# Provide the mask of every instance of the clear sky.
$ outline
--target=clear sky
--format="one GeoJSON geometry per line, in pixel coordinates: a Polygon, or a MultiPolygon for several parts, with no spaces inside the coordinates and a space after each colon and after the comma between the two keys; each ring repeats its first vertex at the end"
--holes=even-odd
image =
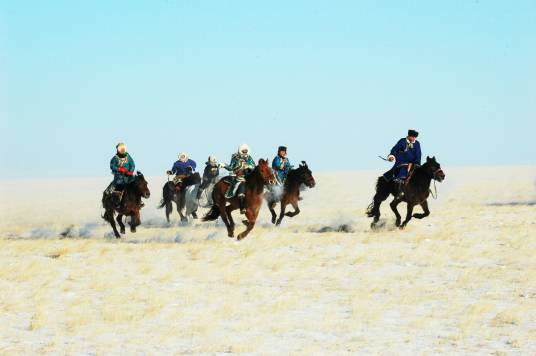
{"type": "Polygon", "coordinates": [[[410,127],[419,130],[424,155],[435,155],[444,166],[523,164],[534,164],[536,123],[536,1],[219,1],[0,1],[0,177],[67,176],[96,176],[109,174],[108,164],[118,141],[125,141],[140,170],[147,174],[163,174],[175,160],[179,151],[185,151],[201,164],[211,152],[226,161],[240,143],[248,142],[255,158],[275,156],[277,145],[288,145],[291,161],[307,160],[313,170],[387,169],[376,155],[385,154],[410,127]]]}

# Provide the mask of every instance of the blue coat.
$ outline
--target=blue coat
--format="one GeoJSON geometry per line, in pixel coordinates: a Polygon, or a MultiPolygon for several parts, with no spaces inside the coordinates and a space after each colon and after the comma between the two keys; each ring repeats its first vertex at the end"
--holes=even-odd
{"type": "Polygon", "coordinates": [[[282,165],[282,159],[279,155],[274,158],[274,159],[272,163],[272,168],[274,172],[277,176],[279,182],[283,183],[285,181],[286,177],[289,172],[291,168],[290,160],[286,159],[285,158],[285,162],[282,165]]]}
{"type": "Polygon", "coordinates": [[[420,165],[421,161],[421,150],[419,141],[415,141],[413,144],[413,148],[406,138],[401,138],[397,143],[391,150],[390,154],[396,157],[395,166],[400,166],[398,165],[412,163],[420,165]]]}
{"type": "Polygon", "coordinates": [[[420,165],[421,161],[421,152],[420,143],[417,141],[412,145],[408,142],[406,138],[401,138],[397,143],[391,150],[390,153],[391,155],[395,156],[396,160],[395,164],[389,171],[384,174],[384,178],[389,181],[394,178],[402,179],[406,179],[408,175],[408,164],[411,163],[415,164],[420,165]]]}
{"type": "Polygon", "coordinates": [[[172,173],[176,175],[191,175],[194,171],[195,173],[196,166],[196,162],[190,159],[189,159],[185,162],[180,161],[175,162],[171,170],[172,173]],[[188,168],[191,167],[191,170],[188,168]]]}

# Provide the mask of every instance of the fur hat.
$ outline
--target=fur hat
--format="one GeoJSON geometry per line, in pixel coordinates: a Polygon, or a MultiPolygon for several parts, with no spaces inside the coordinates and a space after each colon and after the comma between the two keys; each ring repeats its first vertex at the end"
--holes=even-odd
{"type": "Polygon", "coordinates": [[[285,151],[283,152],[287,152],[287,147],[285,146],[281,146],[278,148],[278,152],[285,151]]]}
{"type": "Polygon", "coordinates": [[[413,137],[418,137],[419,133],[416,131],[412,129],[408,130],[408,136],[413,137]]]}

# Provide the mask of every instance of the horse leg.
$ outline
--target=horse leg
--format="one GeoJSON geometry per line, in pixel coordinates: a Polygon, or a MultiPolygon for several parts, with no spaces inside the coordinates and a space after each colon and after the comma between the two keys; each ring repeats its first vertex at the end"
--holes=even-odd
{"type": "Polygon", "coordinates": [[[269,210],[272,216],[272,218],[271,220],[273,224],[276,224],[277,216],[277,215],[274,209],[277,203],[275,202],[269,201],[268,204],[269,210]]]}
{"type": "Polygon", "coordinates": [[[176,203],[177,207],[177,211],[180,216],[181,222],[185,223],[189,221],[188,220],[187,217],[183,215],[182,210],[184,209],[185,205],[185,201],[182,195],[182,192],[180,192],[176,203]]]}
{"type": "Polygon", "coordinates": [[[218,205],[220,212],[220,216],[226,226],[228,233],[228,237],[233,238],[234,236],[234,225],[231,225],[231,223],[229,219],[229,215],[227,213],[227,209],[225,201],[223,204],[218,204],[218,205]]]}
{"type": "Polygon", "coordinates": [[[237,238],[239,240],[241,240],[245,238],[251,231],[254,228],[259,211],[259,207],[251,207],[246,209],[246,217],[248,220],[247,226],[246,230],[239,234],[237,238]]]}
{"type": "Polygon", "coordinates": [[[276,224],[278,227],[281,223],[285,215],[286,208],[289,203],[288,200],[284,199],[281,202],[281,208],[279,217],[276,223],[276,224]]]}
{"type": "Polygon", "coordinates": [[[230,225],[232,232],[233,230],[233,236],[234,234],[235,223],[232,216],[232,212],[233,210],[232,205],[228,205],[230,206],[227,206],[225,210],[226,210],[226,216],[229,222],[229,227],[230,225]]]}
{"type": "Polygon", "coordinates": [[[117,229],[114,218],[114,214],[113,210],[109,209],[107,209],[104,216],[105,218],[110,224],[113,230],[114,234],[117,239],[121,238],[121,236],[117,229]]]}
{"type": "Polygon", "coordinates": [[[420,204],[424,212],[425,213],[420,214],[420,213],[413,214],[413,217],[418,219],[422,219],[430,215],[430,211],[429,210],[427,201],[426,200],[420,204]]]}
{"type": "Polygon", "coordinates": [[[298,205],[298,200],[296,197],[296,199],[290,202],[290,203],[293,207],[294,208],[294,212],[288,212],[284,215],[288,217],[293,217],[299,214],[301,211],[298,205]]]}
{"type": "Polygon", "coordinates": [[[116,220],[119,225],[121,234],[125,234],[125,226],[123,222],[123,214],[119,214],[116,219],[116,220]]]}
{"type": "MultiPolygon", "coordinates": [[[[388,188],[385,184],[387,183],[382,182],[378,184],[377,191],[373,199],[373,202],[367,211],[367,215],[373,218],[373,222],[371,224],[371,228],[376,228],[381,216],[380,208],[382,203],[389,197],[390,192],[388,188]]],[[[379,178],[382,179],[384,178],[379,178]]]]}
{"type": "Polygon", "coordinates": [[[395,225],[398,227],[400,227],[401,223],[401,216],[397,209],[397,207],[401,201],[401,200],[398,199],[396,197],[390,204],[390,206],[396,217],[396,220],[395,225]]]}
{"type": "Polygon", "coordinates": [[[407,213],[405,221],[400,226],[401,229],[404,229],[405,227],[411,219],[412,218],[412,214],[414,206],[413,204],[408,203],[407,206],[407,213]]]}
{"type": "Polygon", "coordinates": [[[140,213],[141,212],[137,211],[132,215],[131,214],[131,219],[130,223],[131,231],[132,233],[136,233],[136,227],[140,225],[141,223],[140,213]]]}
{"type": "Polygon", "coordinates": [[[166,210],[166,218],[169,225],[170,222],[170,216],[172,212],[173,208],[172,203],[171,201],[167,201],[165,206],[166,210]]]}

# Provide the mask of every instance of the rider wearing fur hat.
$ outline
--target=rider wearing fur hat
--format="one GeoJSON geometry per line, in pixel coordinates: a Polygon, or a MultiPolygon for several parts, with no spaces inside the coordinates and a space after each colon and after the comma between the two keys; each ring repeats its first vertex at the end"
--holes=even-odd
{"type": "Polygon", "coordinates": [[[105,191],[105,195],[113,195],[116,204],[119,204],[121,200],[124,187],[135,180],[134,172],[135,170],[135,165],[134,161],[127,151],[127,146],[123,143],[116,144],[116,153],[110,162],[110,167],[111,171],[114,176],[113,180],[105,191]]]}
{"type": "Polygon", "coordinates": [[[389,181],[393,179],[400,185],[400,188],[405,181],[412,167],[421,163],[421,149],[419,141],[417,141],[418,133],[419,132],[409,129],[407,137],[400,139],[394,147],[392,148],[388,157],[388,161],[394,162],[394,166],[389,171],[384,174],[384,178],[389,181]]]}
{"type": "Polygon", "coordinates": [[[232,198],[235,194],[238,196],[241,214],[245,214],[245,197],[246,189],[245,182],[247,173],[255,169],[255,163],[250,154],[250,150],[247,144],[242,144],[239,148],[237,153],[233,154],[229,165],[224,164],[220,164],[221,167],[231,172],[232,182],[227,194],[227,198],[232,198]]]}
{"type": "Polygon", "coordinates": [[[287,147],[281,145],[278,149],[278,155],[274,159],[272,163],[272,168],[275,174],[278,184],[283,185],[289,172],[292,167],[287,157],[287,147]]]}

